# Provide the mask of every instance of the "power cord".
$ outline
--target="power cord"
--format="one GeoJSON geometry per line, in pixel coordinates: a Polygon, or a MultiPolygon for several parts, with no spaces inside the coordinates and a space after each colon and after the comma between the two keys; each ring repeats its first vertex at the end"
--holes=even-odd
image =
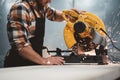
{"type": "Polygon", "coordinates": [[[119,51],[120,51],[120,49],[114,45],[114,44],[110,36],[101,28],[100,29],[101,31],[105,33],[110,40],[112,44],[113,47],[119,51]]]}

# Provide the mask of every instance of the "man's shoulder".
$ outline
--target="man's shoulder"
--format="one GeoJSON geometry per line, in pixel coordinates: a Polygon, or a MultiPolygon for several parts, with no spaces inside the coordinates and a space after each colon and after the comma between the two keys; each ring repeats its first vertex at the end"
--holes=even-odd
{"type": "Polygon", "coordinates": [[[30,7],[29,7],[28,3],[24,1],[19,1],[19,0],[13,4],[12,9],[20,9],[24,10],[22,9],[29,10],[30,7]]]}

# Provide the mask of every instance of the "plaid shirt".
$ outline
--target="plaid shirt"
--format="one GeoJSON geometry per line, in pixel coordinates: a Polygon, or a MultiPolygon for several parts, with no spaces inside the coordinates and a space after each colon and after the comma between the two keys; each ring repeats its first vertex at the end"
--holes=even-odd
{"type": "MultiPolygon", "coordinates": [[[[19,50],[25,46],[31,45],[30,44],[29,38],[34,37],[34,34],[33,36],[35,29],[35,23],[36,23],[34,14],[33,13],[30,8],[30,7],[26,1],[21,1],[23,2],[18,2],[14,4],[10,10],[10,11],[8,15],[8,21],[7,26],[8,36],[11,46],[15,46],[13,47],[19,50]]],[[[48,7],[46,9],[45,7],[46,16],[48,19],[53,21],[54,19],[55,21],[56,13],[55,9],[48,7]]],[[[38,12],[41,14],[38,16],[42,17],[40,16],[44,14],[40,12],[42,11],[38,12]]],[[[37,11],[34,12],[38,13],[37,11]]],[[[29,2],[31,1],[29,0],[28,0],[29,2]]]]}

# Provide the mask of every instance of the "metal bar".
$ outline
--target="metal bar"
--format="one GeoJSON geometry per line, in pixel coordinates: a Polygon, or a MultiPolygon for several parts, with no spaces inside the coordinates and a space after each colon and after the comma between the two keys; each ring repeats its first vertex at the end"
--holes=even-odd
{"type": "MultiPolygon", "coordinates": [[[[72,52],[72,50],[62,50],[59,52],[72,52]]],[[[47,52],[53,53],[58,51],[56,50],[51,50],[47,52]]]]}

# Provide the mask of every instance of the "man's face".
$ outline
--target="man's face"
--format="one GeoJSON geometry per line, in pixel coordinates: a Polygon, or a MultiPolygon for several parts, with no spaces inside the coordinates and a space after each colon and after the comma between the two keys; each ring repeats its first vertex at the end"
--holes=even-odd
{"type": "Polygon", "coordinates": [[[51,0],[39,0],[42,5],[44,6],[51,2],[51,0]]]}

